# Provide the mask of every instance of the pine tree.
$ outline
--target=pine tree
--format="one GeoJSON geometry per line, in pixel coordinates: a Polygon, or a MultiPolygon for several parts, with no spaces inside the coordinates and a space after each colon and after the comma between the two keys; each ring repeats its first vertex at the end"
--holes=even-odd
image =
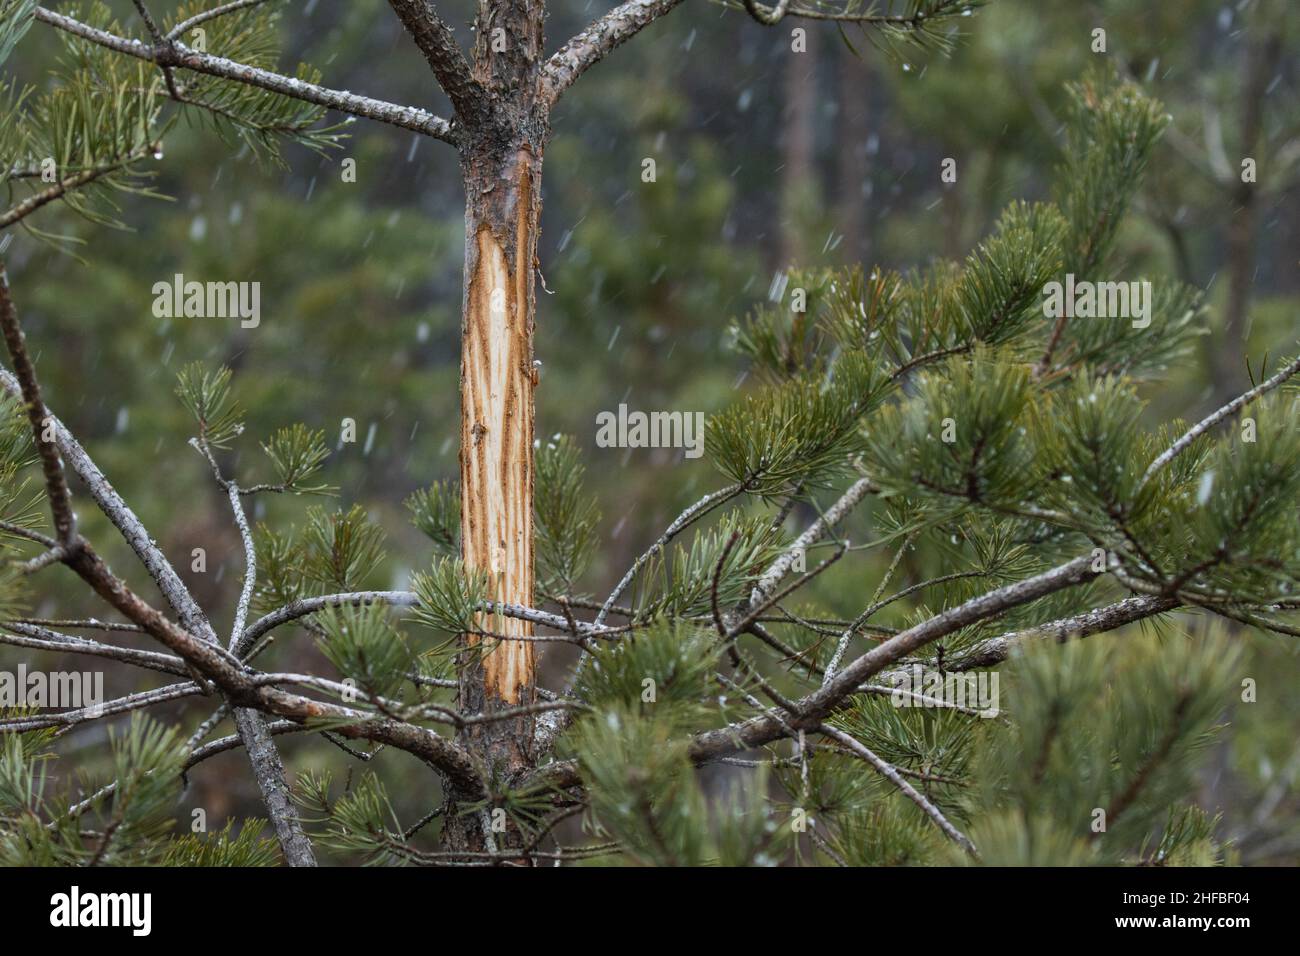
{"type": "MultiPolygon", "coordinates": [[[[171,833],[175,795],[188,768],[236,746],[247,750],[285,861],[310,865],[321,846],[377,862],[487,864],[602,859],[666,865],[812,862],[1163,863],[1222,861],[1212,819],[1182,802],[1197,755],[1241,681],[1230,645],[1177,633],[1184,610],[1291,635],[1300,531],[1293,505],[1300,481],[1293,361],[1201,422],[1146,428],[1139,391],[1188,350],[1202,313],[1196,290],[1156,281],[1141,322],[1063,312],[1044,323],[1044,289],[1068,276],[1120,282],[1115,236],[1167,118],[1136,84],[1095,74],[1073,86],[1069,137],[1052,202],[1011,204],[968,258],[903,274],[859,268],[792,275],[782,298],[735,323],[735,346],[753,362],[755,385],[708,424],[707,451],[720,485],[684,510],[604,597],[589,592],[600,518],[575,441],[532,442],[531,320],[540,163],[550,105],[586,68],[677,3],[631,0],[542,62],[540,5],[483,4],[472,71],[430,7],[391,0],[453,103],[454,121],[328,89],[305,67],[292,79],[273,73],[267,13],[257,1],[183,10],[162,24],[135,4],[152,43],[131,43],[101,4],[79,19],[16,0],[0,5],[0,58],[39,20],[66,37],[66,63],[46,91],[9,90],[0,167],[17,199],[0,225],[23,224],[55,202],[108,227],[116,191],[145,192],[169,123],[191,114],[275,162],[283,137],[328,151],[341,131],[321,124],[328,107],[448,140],[462,151],[468,198],[461,484],[433,484],[407,502],[430,550],[409,591],[367,590],[386,535],[361,509],[303,503],[298,525],[252,526],[244,503],[253,495],[327,496],[325,436],[294,423],[265,438],[260,475],[230,453],[248,443],[230,369],[186,365],[176,395],[194,419],[193,447],[228,500],[246,557],[230,635],[222,641],[143,525],[44,401],[7,276],[0,269],[0,321],[14,371],[0,373],[0,526],[12,548],[0,591],[4,644],[111,659],[175,676],[166,686],[63,714],[13,710],[0,719],[0,859],[10,863],[269,863],[274,852],[255,821],[202,838],[171,833]],[[318,732],[355,756],[391,747],[437,770],[423,819],[400,820],[376,774],[342,787],[327,773],[302,774],[290,795],[273,736],[318,732]],[[76,795],[49,780],[58,731],[163,702],[202,695],[210,710],[188,737],[137,715],[113,744],[113,773],[76,795]],[[63,563],[126,621],[54,621],[23,616],[31,576],[63,563]],[[69,471],[131,546],[171,613],[137,595],[78,531],[69,471]],[[279,629],[296,626],[319,647],[334,676],[257,669],[279,629]],[[578,656],[565,687],[536,686],[534,647],[570,644],[578,656]],[[694,768],[733,763],[743,781],[722,802],[708,800],[694,768]],[[508,416],[478,374],[504,366],[518,433],[497,435],[508,416]],[[166,652],[71,635],[74,630],[144,632],[166,652]],[[1142,621],[1164,634],[1161,642],[1081,640],[1142,621]],[[560,825],[581,814],[581,843],[560,842],[560,825]],[[842,536],[852,522],[872,529],[864,544],[842,536]],[[42,160],[54,157],[55,183],[42,180],[42,160]],[[207,741],[227,717],[237,733],[207,741]],[[201,28],[204,50],[179,41],[201,28]]],[[[941,44],[970,3],[915,0],[894,14],[851,3],[840,13],[886,43],[941,44]]],[[[749,16],[768,25],[818,9],[744,2],[749,16]]]]}

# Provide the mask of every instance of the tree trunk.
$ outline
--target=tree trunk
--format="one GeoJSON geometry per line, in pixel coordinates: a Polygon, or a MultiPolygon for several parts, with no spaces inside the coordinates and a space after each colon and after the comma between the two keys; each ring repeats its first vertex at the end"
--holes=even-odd
{"type": "Polygon", "coordinates": [[[820,198],[815,166],[816,63],[811,53],[790,51],[788,57],[783,83],[785,129],[782,143],[781,216],[780,254],[779,270],[809,267],[806,233],[816,214],[820,198]]]}
{"type": "MultiPolygon", "coordinates": [[[[1244,354],[1250,329],[1249,312],[1256,267],[1255,235],[1258,227],[1259,209],[1256,194],[1257,184],[1237,181],[1232,184],[1231,200],[1235,206],[1226,233],[1226,262],[1228,281],[1223,338],[1212,354],[1212,368],[1217,404],[1222,404],[1241,391],[1244,378],[1244,354]]],[[[1240,116],[1241,120],[1240,147],[1242,156],[1258,159],[1257,150],[1262,135],[1265,91],[1275,72],[1281,49],[1280,35],[1271,33],[1247,45],[1243,57],[1243,71],[1246,77],[1241,89],[1240,116]]],[[[1233,168],[1233,175],[1240,176],[1240,168],[1233,168]]]]}
{"type": "Polygon", "coordinates": [[[872,254],[871,229],[866,221],[867,197],[865,190],[868,173],[867,142],[870,136],[870,74],[865,63],[846,48],[838,48],[839,121],[841,131],[838,150],[838,164],[839,228],[844,237],[839,260],[852,265],[866,263],[872,254]]]}
{"type": "MultiPolygon", "coordinates": [[[[463,152],[462,168],[466,189],[466,242],[461,355],[461,551],[466,567],[487,572],[491,601],[533,605],[534,390],[537,383],[533,349],[536,255],[540,210],[540,184],[543,142],[520,134],[504,144],[498,140],[463,152]]],[[[535,675],[534,643],[507,638],[532,635],[531,624],[514,619],[482,614],[481,630],[508,637],[500,640],[469,635],[463,639],[458,708],[465,713],[485,713],[533,704],[535,675]]],[[[483,759],[490,779],[507,781],[532,765],[533,718],[526,715],[465,727],[461,740],[483,759]]],[[[519,833],[512,827],[489,841],[483,831],[483,817],[454,809],[470,795],[451,793],[444,831],[450,848],[469,849],[512,845],[519,833]]]]}

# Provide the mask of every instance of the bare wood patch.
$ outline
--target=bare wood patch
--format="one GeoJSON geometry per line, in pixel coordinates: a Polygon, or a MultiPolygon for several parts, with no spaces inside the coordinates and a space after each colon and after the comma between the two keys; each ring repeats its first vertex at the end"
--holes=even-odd
{"type": "MultiPolygon", "coordinates": [[[[532,504],[533,490],[532,262],[533,216],[528,162],[520,162],[513,257],[487,223],[479,227],[474,238],[478,258],[468,287],[462,356],[462,556],[467,566],[488,571],[495,600],[531,605],[533,598],[532,504]]],[[[490,650],[483,659],[486,696],[510,703],[521,703],[521,693],[534,682],[534,649],[531,642],[506,640],[490,650]]],[[[501,618],[484,629],[507,635],[531,636],[531,625],[525,621],[501,618]]]]}

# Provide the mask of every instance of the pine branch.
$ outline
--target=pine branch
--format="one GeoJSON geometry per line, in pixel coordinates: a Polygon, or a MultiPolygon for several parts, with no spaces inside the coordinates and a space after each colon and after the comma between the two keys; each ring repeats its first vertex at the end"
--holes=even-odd
{"type": "MultiPolygon", "coordinates": [[[[258,638],[281,625],[332,607],[362,607],[374,604],[396,607],[419,607],[421,598],[413,591],[358,591],[331,594],[298,599],[265,615],[246,627],[232,650],[238,656],[243,657],[258,638]]],[[[570,630],[570,622],[562,616],[519,605],[485,600],[476,609],[482,612],[501,615],[565,631],[570,630]]],[[[578,633],[586,637],[624,634],[628,628],[600,626],[577,621],[578,633]]],[[[516,640],[530,639],[510,634],[509,639],[516,640]]]]}
{"type": "Polygon", "coordinates": [[[0,644],[66,653],[83,654],[115,660],[148,669],[180,676],[187,676],[190,672],[181,658],[161,653],[114,646],[63,634],[45,627],[11,620],[0,625],[13,634],[0,633],[0,644]]]}
{"type": "Polygon", "coordinates": [[[354,116],[366,118],[416,132],[456,145],[457,139],[450,123],[421,109],[398,105],[356,94],[336,90],[220,57],[192,50],[175,38],[167,38],[167,45],[151,47],[137,40],[118,36],[59,13],[38,6],[34,18],[55,28],[113,51],[160,66],[177,67],[243,84],[354,116]]]}
{"type": "Polygon", "coordinates": [[[152,705],[203,694],[205,689],[196,681],[187,681],[114,699],[95,706],[34,717],[23,717],[0,719],[0,733],[21,733],[53,727],[71,727],[103,718],[143,709],[152,705]]]}
{"type": "Polygon", "coordinates": [[[1196,439],[1219,423],[1234,415],[1251,402],[1281,385],[1300,371],[1300,358],[1299,356],[1266,381],[1229,402],[1196,424],[1156,458],[1147,469],[1139,484],[1139,489],[1171,461],[1189,447],[1196,439]]]}
{"type": "MultiPolygon", "coordinates": [[[[244,742],[240,735],[234,734],[214,741],[197,749],[189,747],[190,755],[181,767],[182,775],[198,764],[214,756],[243,746],[244,742]]],[[[66,816],[74,819],[82,815],[103,799],[116,793],[118,789],[118,782],[112,781],[99,789],[83,800],[76,803],[69,807],[66,816]]],[[[311,729],[293,721],[283,720],[267,723],[267,732],[273,736],[289,733],[298,733],[311,729]]]]}
{"type": "MultiPolygon", "coordinates": [[[[153,558],[159,573],[154,576],[178,613],[203,627],[206,640],[197,639],[165,618],[161,613],[144,602],[111,572],[89,543],[76,534],[62,461],[52,442],[43,439],[51,425],[57,437],[63,430],[45,408],[10,294],[4,269],[0,263],[0,322],[17,374],[17,384],[27,404],[34,437],[41,456],[64,563],[112,605],[209,677],[214,670],[225,673],[230,687],[231,661],[211,653],[217,640],[209,622],[145,530],[124,505],[119,513],[121,521],[133,520],[142,542],[140,547],[153,558]]],[[[290,865],[315,865],[310,846],[288,798],[288,791],[280,758],[264,728],[265,721],[256,711],[236,710],[236,719],[269,812],[290,865]]],[[[236,508],[243,512],[236,492],[231,496],[236,508]]],[[[207,692],[199,673],[196,686],[207,692]]]]}
{"type": "Polygon", "coordinates": [[[11,295],[4,261],[0,261],[0,327],[11,357],[26,407],[36,447],[40,457],[59,547],[67,554],[77,544],[76,523],[70,500],[70,494],[57,447],[45,438],[49,427],[49,415],[44,403],[34,367],[26,350],[25,339],[11,295]]]}
{"type": "Polygon", "coordinates": [[[800,554],[821,539],[868,495],[876,493],[879,489],[866,477],[858,480],[845,491],[838,500],[804,531],[760,577],[751,594],[750,603],[756,605],[762,602],[794,565],[800,554]]]}
{"type": "Polygon", "coordinates": [[[887,779],[934,821],[944,834],[974,858],[978,859],[978,853],[975,846],[968,837],[955,827],[935,805],[904,780],[895,768],[880,758],[854,737],[824,723],[816,728],[818,732],[830,737],[847,747],[854,755],[867,762],[887,779]]]}
{"type": "MultiPolygon", "coordinates": [[[[917,649],[972,624],[997,616],[1008,610],[1064,589],[1083,584],[1099,575],[1091,569],[1092,557],[1085,555],[1047,571],[976,597],[907,629],[859,657],[820,688],[795,702],[800,716],[790,721],[798,729],[812,729],[870,678],[917,649]]],[[[690,752],[692,760],[698,764],[778,739],[785,735],[780,725],[769,717],[758,717],[699,734],[692,741],[690,752]]]]}
{"type": "MultiPolygon", "coordinates": [[[[211,624],[137,518],[54,415],[42,415],[40,428],[52,425],[62,457],[86,483],[97,503],[134,549],[183,623],[180,627],[136,595],[112,573],[87,541],[78,538],[78,547],[63,561],[101,597],[179,656],[201,676],[215,683],[238,707],[236,717],[270,813],[284,818],[277,822],[277,832],[301,831],[295,815],[287,800],[282,766],[268,734],[263,732],[261,711],[302,721],[326,719],[350,721],[337,731],[345,736],[376,740],[423,757],[473,794],[483,786],[471,757],[462,748],[423,728],[304,698],[259,685],[238,659],[218,644],[211,624]]],[[[0,368],[0,386],[31,401],[22,381],[0,368]]],[[[25,356],[21,337],[7,336],[7,342],[25,356]]]]}
{"type": "Polygon", "coordinates": [[[62,199],[71,193],[119,171],[128,170],[131,165],[156,153],[159,145],[151,143],[119,159],[112,159],[65,177],[49,187],[32,195],[0,214],[0,230],[21,221],[44,206],[62,199]]]}
{"type": "Polygon", "coordinates": [[[829,682],[847,650],[851,640],[865,623],[888,602],[881,602],[881,596],[892,578],[904,554],[912,544],[915,536],[910,534],[899,548],[878,585],[867,608],[842,632],[831,659],[826,666],[823,677],[823,684],[829,682]]]}
{"type": "Polygon", "coordinates": [[[1125,599],[1110,605],[1049,622],[1029,629],[1012,632],[983,641],[954,660],[944,660],[945,671],[959,672],[996,665],[1009,659],[1016,650],[1034,641],[1049,640],[1059,643],[1113,630],[1124,625],[1149,618],[1178,608],[1181,604],[1177,598],[1155,595],[1146,595],[1125,599]]]}

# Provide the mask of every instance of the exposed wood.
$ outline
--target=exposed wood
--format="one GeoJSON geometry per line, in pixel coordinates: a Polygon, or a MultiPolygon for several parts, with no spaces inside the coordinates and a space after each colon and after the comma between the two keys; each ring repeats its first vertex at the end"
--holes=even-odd
{"type": "MultiPolygon", "coordinates": [[[[461,497],[462,557],[467,567],[488,571],[492,601],[533,605],[533,436],[535,375],[533,370],[534,264],[537,231],[534,180],[540,164],[529,147],[522,147],[508,162],[499,165],[486,158],[466,164],[488,172],[479,188],[472,189],[467,214],[467,247],[461,378],[461,497]]],[[[530,703],[534,669],[533,644],[506,640],[484,653],[482,661],[484,698],[512,704],[530,703]]],[[[531,625],[523,620],[500,618],[485,623],[483,629],[506,634],[531,634],[531,625]]]]}

